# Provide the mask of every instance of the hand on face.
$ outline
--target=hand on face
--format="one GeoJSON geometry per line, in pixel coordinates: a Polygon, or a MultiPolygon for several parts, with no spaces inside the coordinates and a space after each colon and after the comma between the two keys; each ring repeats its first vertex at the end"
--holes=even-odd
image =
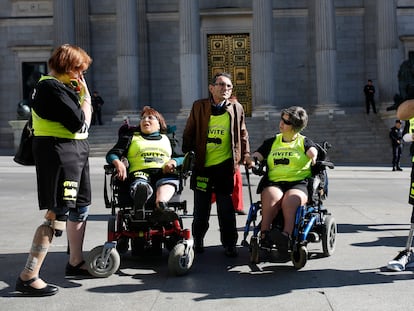
{"type": "Polygon", "coordinates": [[[58,76],[57,78],[65,84],[72,88],[74,91],[81,95],[84,95],[87,90],[88,90],[86,82],[82,71],[71,71],[71,72],[64,74],[58,76]]]}

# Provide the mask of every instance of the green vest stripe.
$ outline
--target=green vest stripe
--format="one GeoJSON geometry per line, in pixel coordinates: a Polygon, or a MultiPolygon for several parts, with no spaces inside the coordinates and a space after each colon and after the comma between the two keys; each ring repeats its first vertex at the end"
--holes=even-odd
{"type": "Polygon", "coordinates": [[[210,118],[208,128],[208,133],[206,149],[206,155],[205,166],[207,167],[219,164],[232,157],[231,139],[230,128],[230,117],[227,112],[220,115],[214,116],[213,114],[210,118]]]}
{"type": "MultiPolygon", "coordinates": [[[[66,128],[59,122],[49,120],[41,118],[32,108],[32,116],[34,132],[34,136],[48,136],[60,138],[75,139],[86,139],[88,136],[88,132],[84,133],[73,133],[66,128]]],[[[58,80],[51,76],[42,76],[39,81],[47,80],[52,79],[58,80]]]]}
{"type": "Polygon", "coordinates": [[[166,162],[170,160],[172,154],[172,150],[170,141],[167,136],[162,134],[161,140],[149,140],[142,137],[139,133],[135,133],[133,137],[130,145],[128,149],[127,157],[129,162],[129,166],[128,171],[131,172],[139,171],[152,168],[162,168],[166,162]]]}
{"type": "Polygon", "coordinates": [[[282,134],[278,134],[272,145],[271,150],[267,158],[268,172],[269,181],[279,182],[277,181],[299,181],[307,178],[311,176],[311,160],[306,156],[304,146],[305,136],[298,134],[298,138],[291,142],[282,142],[282,134]]]}

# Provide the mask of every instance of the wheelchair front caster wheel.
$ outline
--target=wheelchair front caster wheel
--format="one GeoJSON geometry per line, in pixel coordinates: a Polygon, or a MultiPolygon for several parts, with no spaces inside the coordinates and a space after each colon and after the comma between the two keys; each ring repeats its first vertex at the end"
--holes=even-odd
{"type": "Polygon", "coordinates": [[[87,267],[90,274],[96,277],[104,278],[108,277],[114,273],[119,269],[120,263],[120,256],[115,248],[109,249],[104,251],[104,246],[103,245],[93,248],[89,253],[87,259],[87,267]],[[106,252],[110,252],[108,257],[106,252]]]}
{"type": "Polygon", "coordinates": [[[308,251],[306,247],[307,246],[300,246],[296,251],[292,251],[291,256],[292,261],[295,268],[296,269],[298,270],[304,267],[306,264],[308,256],[308,251]]]}
{"type": "Polygon", "coordinates": [[[329,215],[325,217],[324,224],[324,231],[322,237],[322,243],[323,253],[326,257],[330,256],[334,253],[336,244],[336,240],[337,226],[335,221],[333,217],[329,215]]]}
{"type": "Polygon", "coordinates": [[[189,249],[186,255],[186,246],[182,243],[177,243],[171,251],[169,255],[168,262],[168,268],[170,273],[174,275],[179,276],[187,274],[192,266],[194,258],[194,251],[192,247],[189,249]]]}

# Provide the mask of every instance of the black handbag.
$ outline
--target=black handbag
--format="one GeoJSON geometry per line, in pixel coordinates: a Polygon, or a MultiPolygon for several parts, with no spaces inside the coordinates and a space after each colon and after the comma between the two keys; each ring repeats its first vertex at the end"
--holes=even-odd
{"type": "Polygon", "coordinates": [[[13,160],[17,163],[23,165],[29,166],[35,164],[32,148],[33,137],[34,137],[32,125],[32,120],[31,115],[30,117],[23,128],[20,141],[19,147],[15,155],[13,160]]]}

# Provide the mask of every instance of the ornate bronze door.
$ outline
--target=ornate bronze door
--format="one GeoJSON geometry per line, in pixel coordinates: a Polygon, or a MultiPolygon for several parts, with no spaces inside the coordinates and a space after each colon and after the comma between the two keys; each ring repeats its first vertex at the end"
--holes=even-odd
{"type": "Polygon", "coordinates": [[[227,72],[231,74],[234,87],[232,93],[244,107],[246,116],[251,116],[252,107],[251,102],[252,97],[251,90],[251,74],[250,51],[250,41],[249,34],[213,34],[207,36],[208,46],[208,82],[217,72],[227,72]]]}

